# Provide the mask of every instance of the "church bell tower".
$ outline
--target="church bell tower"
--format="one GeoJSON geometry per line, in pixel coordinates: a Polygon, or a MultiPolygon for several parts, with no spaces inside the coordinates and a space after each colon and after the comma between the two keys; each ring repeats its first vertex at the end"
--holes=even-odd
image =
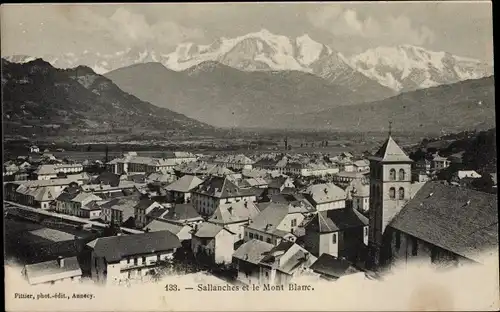
{"type": "Polygon", "coordinates": [[[369,224],[369,253],[367,266],[371,268],[376,268],[380,265],[382,241],[384,231],[386,227],[397,213],[400,211],[410,198],[411,182],[411,165],[413,161],[407,155],[395,141],[392,137],[391,126],[389,126],[389,134],[387,139],[375,155],[369,158],[370,162],[370,201],[369,224]]]}

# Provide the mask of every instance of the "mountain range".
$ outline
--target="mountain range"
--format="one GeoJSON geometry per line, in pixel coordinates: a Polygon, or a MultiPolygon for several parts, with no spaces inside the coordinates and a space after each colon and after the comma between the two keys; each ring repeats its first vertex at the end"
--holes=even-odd
{"type": "Polygon", "coordinates": [[[90,67],[82,66],[65,70],[55,68],[40,58],[23,64],[12,63],[2,58],[2,75],[1,79],[2,87],[3,122],[5,134],[56,134],[65,132],[82,133],[119,133],[136,134],[141,131],[159,131],[163,133],[193,133],[211,131],[212,127],[178,113],[152,105],[124,92],[110,80],[94,72],[90,67]]]}
{"type": "Polygon", "coordinates": [[[294,115],[321,111],[328,108],[344,105],[352,105],[370,100],[371,93],[355,92],[344,86],[333,84],[312,74],[300,71],[263,71],[247,72],[213,61],[205,61],[186,70],[178,72],[168,69],[160,63],[137,64],[107,73],[105,76],[117,84],[121,89],[157,106],[164,107],[209,124],[220,127],[272,127],[277,120],[288,120],[294,115]]]}
{"type": "MultiPolygon", "coordinates": [[[[306,34],[293,38],[274,34],[265,29],[233,38],[220,38],[208,45],[202,45],[191,42],[181,43],[172,51],[158,51],[151,49],[129,49],[111,54],[103,54],[86,50],[78,53],[69,53],[57,56],[46,55],[41,56],[54,66],[61,68],[71,68],[80,65],[90,66],[96,73],[103,74],[129,65],[151,62],[157,62],[174,71],[182,71],[208,61],[214,61],[242,71],[299,71],[313,74],[335,84],[349,88],[353,91],[364,90],[375,100],[391,96],[397,93],[470,79],[475,79],[492,75],[493,66],[477,60],[453,55],[446,52],[436,52],[409,45],[403,45],[391,47],[378,47],[353,56],[347,57],[325,44],[315,41],[306,34]]],[[[23,62],[34,58],[31,56],[15,55],[7,58],[11,62],[23,62]]]]}
{"type": "Polygon", "coordinates": [[[444,85],[406,92],[390,98],[370,103],[332,108],[319,112],[302,114],[284,123],[275,123],[275,127],[279,128],[291,125],[298,128],[306,128],[312,125],[319,130],[349,130],[359,132],[387,130],[387,126],[391,120],[394,131],[407,132],[434,133],[453,133],[468,130],[486,130],[496,126],[495,111],[495,91],[494,76],[483,78],[463,81],[452,84],[444,85]]]}

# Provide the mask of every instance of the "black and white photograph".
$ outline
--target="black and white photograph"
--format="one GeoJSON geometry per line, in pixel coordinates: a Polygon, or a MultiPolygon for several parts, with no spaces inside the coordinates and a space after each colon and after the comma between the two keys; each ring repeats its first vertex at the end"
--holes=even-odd
{"type": "Polygon", "coordinates": [[[497,168],[492,1],[439,1],[333,2],[285,2],[2,4],[0,9],[3,155],[3,209],[5,292],[6,311],[498,311],[500,307],[497,168]]]}

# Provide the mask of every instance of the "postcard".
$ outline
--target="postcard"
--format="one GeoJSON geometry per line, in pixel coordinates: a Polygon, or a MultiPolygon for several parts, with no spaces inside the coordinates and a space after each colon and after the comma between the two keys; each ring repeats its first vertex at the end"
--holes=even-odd
{"type": "Polygon", "coordinates": [[[6,311],[483,311],[500,309],[496,134],[492,3],[488,1],[390,1],[386,2],[288,2],[3,4],[1,10],[4,254],[6,311]]]}

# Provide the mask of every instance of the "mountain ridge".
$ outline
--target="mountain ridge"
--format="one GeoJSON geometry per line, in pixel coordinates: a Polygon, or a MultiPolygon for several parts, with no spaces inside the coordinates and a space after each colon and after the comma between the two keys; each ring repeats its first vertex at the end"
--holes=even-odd
{"type": "Polygon", "coordinates": [[[36,135],[48,128],[52,134],[60,132],[114,132],[129,133],[148,130],[153,131],[187,133],[214,129],[213,127],[164,108],[160,108],[149,103],[140,100],[134,96],[123,91],[110,80],[103,76],[96,74],[89,66],[81,66],[71,69],[56,69],[49,63],[41,59],[37,59],[23,64],[12,63],[2,58],[2,86],[5,129],[7,133],[25,132],[36,135]]]}
{"type": "MultiPolygon", "coordinates": [[[[59,56],[44,56],[53,66],[64,68],[84,64],[101,74],[137,63],[152,62],[160,62],[168,68],[177,71],[182,71],[206,61],[215,61],[245,71],[294,70],[312,73],[333,83],[354,89],[372,89],[371,93],[378,99],[391,96],[397,93],[470,79],[475,79],[487,76],[493,73],[493,66],[474,59],[457,56],[446,52],[436,52],[410,45],[402,45],[390,47],[377,47],[352,56],[347,57],[325,44],[314,40],[307,34],[294,38],[274,34],[265,29],[231,38],[222,37],[207,45],[201,45],[190,42],[179,43],[173,51],[167,52],[136,48],[109,54],[103,54],[84,51],[78,54],[69,53],[59,56]]],[[[22,63],[22,56],[13,56],[12,58],[22,63]]]]}

